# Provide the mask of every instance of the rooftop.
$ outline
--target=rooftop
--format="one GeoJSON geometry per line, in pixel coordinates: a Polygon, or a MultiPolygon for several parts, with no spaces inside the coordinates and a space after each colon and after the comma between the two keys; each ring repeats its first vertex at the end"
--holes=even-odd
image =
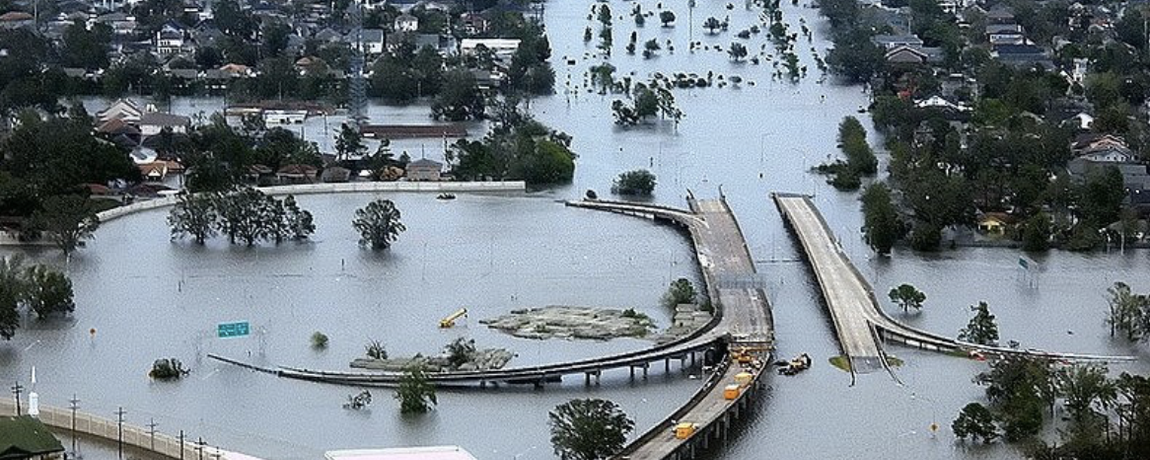
{"type": "Polygon", "coordinates": [[[330,460],[478,460],[465,450],[457,446],[436,446],[434,447],[415,447],[380,449],[342,450],[325,452],[325,459],[330,460]]]}
{"type": "Polygon", "coordinates": [[[62,445],[41,421],[30,416],[25,415],[16,417],[10,416],[0,416],[0,458],[17,458],[64,451],[64,447],[62,445]]]}

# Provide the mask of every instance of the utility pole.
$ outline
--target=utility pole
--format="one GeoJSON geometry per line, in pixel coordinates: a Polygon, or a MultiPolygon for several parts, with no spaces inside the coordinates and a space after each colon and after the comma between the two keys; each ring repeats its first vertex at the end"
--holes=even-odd
{"type": "Polygon", "coordinates": [[[158,425],[154,420],[154,418],[150,418],[150,422],[147,425],[149,429],[150,441],[150,449],[155,452],[155,440],[156,428],[158,425]]]}
{"type": "Polygon", "coordinates": [[[74,454],[76,451],[76,416],[78,408],[78,405],[80,401],[74,393],[72,398],[69,400],[71,413],[71,423],[72,445],[72,450],[74,454]]]}
{"type": "Polygon", "coordinates": [[[116,412],[117,417],[117,425],[118,431],[117,436],[118,458],[123,458],[123,429],[124,417],[126,412],[121,405],[116,412]]]}
{"type": "Polygon", "coordinates": [[[21,415],[21,401],[20,403],[21,394],[24,388],[18,381],[11,387],[15,400],[16,414],[17,416],[21,415]]]}
{"type": "Polygon", "coordinates": [[[185,434],[183,430],[179,430],[179,460],[184,460],[185,452],[185,434]]]}

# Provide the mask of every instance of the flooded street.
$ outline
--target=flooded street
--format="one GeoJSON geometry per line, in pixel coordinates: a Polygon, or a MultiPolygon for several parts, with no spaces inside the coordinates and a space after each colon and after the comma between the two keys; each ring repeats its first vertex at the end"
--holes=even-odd
{"type": "MultiPolygon", "coordinates": [[[[665,326],[670,316],[658,301],[672,278],[699,277],[688,240],[676,230],[639,219],[565,207],[554,200],[580,197],[589,188],[606,198],[613,177],[626,170],[646,167],[658,176],[655,202],[682,207],[687,189],[704,198],[725,193],[743,230],[772,302],[779,357],[810,353],[814,368],[796,377],[772,377],[751,418],[710,457],[734,460],[767,458],[958,459],[1021,457],[1015,449],[998,444],[972,449],[956,446],[949,424],[962,406],[983,396],[970,380],[985,364],[888,344],[886,349],[906,362],[894,374],[863,374],[852,387],[850,376],[826,362],[840,352],[816,283],[768,195],[772,190],[815,194],[818,207],[856,265],[884,300],[888,288],[910,282],[929,296],[921,313],[896,317],[933,332],[954,336],[970,317],[969,305],[985,300],[997,316],[1003,341],[1018,340],[1023,347],[1087,353],[1139,355],[1140,361],[1114,370],[1150,371],[1150,350],[1110,340],[1105,322],[1106,288],[1121,279],[1138,292],[1150,291],[1150,251],[1081,255],[1058,251],[1038,258],[1037,276],[1022,274],[1015,249],[960,249],[927,256],[897,249],[891,259],[875,259],[862,240],[858,193],[838,193],[808,169],[834,155],[838,122],[856,112],[868,102],[860,87],[819,82],[810,47],[823,53],[828,44],[818,31],[824,22],[804,3],[783,6],[784,18],[796,32],[801,18],[815,30],[813,43],[800,36],[796,49],[809,75],[797,83],[770,80],[771,64],[732,63],[725,51],[690,51],[687,2],[669,2],[680,20],[664,29],[652,18],[638,31],[639,43],[653,38],[676,45],[649,60],[623,51],[634,25],[627,3],[615,2],[615,71],[645,81],[651,72],[740,75],[743,85],[674,91],[685,117],[677,128],[669,122],[623,129],[614,125],[609,104],[619,96],[588,93],[584,84],[597,40],[582,42],[590,2],[550,1],[545,14],[557,77],[556,95],[531,99],[531,111],[542,121],[573,136],[578,159],[573,184],[546,191],[504,196],[462,194],[452,203],[437,202],[432,195],[392,194],[409,229],[388,254],[359,250],[350,222],[354,211],[374,197],[362,194],[299,197],[301,206],[315,213],[318,230],[309,244],[239,248],[217,238],[204,247],[169,242],[164,209],[108,222],[66,268],[75,283],[77,311],[69,323],[31,324],[0,348],[0,381],[15,382],[36,365],[42,402],[62,407],[76,393],[82,410],[107,416],[123,405],[130,423],[143,425],[153,418],[165,433],[185,432],[229,449],[269,459],[318,459],[328,449],[457,443],[481,459],[552,458],[547,425],[547,411],[572,398],[593,396],[618,402],[642,432],[687,400],[700,381],[656,364],[649,380],[629,382],[625,368],[604,373],[602,386],[584,388],[580,377],[536,392],[529,387],[440,392],[438,408],[426,417],[402,418],[389,390],[379,389],[370,411],[347,411],[339,405],[358,389],[278,379],[219,364],[204,357],[212,352],[268,364],[343,370],[369,339],[381,340],[395,356],[434,353],[457,336],[473,338],[480,347],[506,347],[518,353],[511,366],[547,363],[645,347],[649,342],[630,338],[606,342],[540,341],[512,338],[477,323],[515,308],[556,304],[635,308],[665,326]],[[145,375],[153,359],[176,356],[194,370],[178,383],[151,382],[145,375]],[[246,339],[215,340],[215,323],[247,319],[258,332],[246,339]],[[471,316],[454,330],[437,329],[438,319],[463,306],[471,316]],[[318,353],[308,347],[308,336],[317,329],[332,338],[328,349],[318,353]]],[[[694,10],[694,39],[726,49],[736,32],[758,22],[757,13],[702,0],[694,10]],[[710,36],[700,25],[704,18],[730,16],[731,30],[710,36]]],[[[372,106],[373,124],[426,123],[427,106],[372,106]]],[[[441,159],[440,140],[393,142],[393,151],[441,159]]],[[[186,113],[223,108],[220,99],[174,100],[173,111],[186,113]]],[[[326,121],[313,117],[304,128],[309,139],[319,141],[326,121]]],[[[764,32],[743,41],[754,54],[768,42],[764,32]]],[[[31,252],[36,259],[63,264],[55,251],[31,252]]],[[[472,123],[471,136],[483,134],[484,123],[472,123]]],[[[88,459],[110,455],[92,447],[88,459]]],[[[331,134],[341,120],[329,116],[331,134]]]]}

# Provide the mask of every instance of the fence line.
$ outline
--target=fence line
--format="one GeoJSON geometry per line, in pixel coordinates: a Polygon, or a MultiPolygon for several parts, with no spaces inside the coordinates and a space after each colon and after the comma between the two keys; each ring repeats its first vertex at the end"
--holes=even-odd
{"type": "MultiPolygon", "coordinates": [[[[76,410],[73,420],[73,410],[40,404],[38,419],[46,425],[60,430],[71,431],[74,425],[76,433],[100,438],[116,443],[121,437],[121,428],[123,444],[152,453],[161,455],[169,459],[192,460],[259,460],[248,456],[225,451],[215,447],[200,444],[195,440],[183,440],[171,435],[152,431],[145,428],[125,423],[121,426],[114,420],[76,410]]],[[[0,401],[0,413],[15,415],[15,402],[3,397],[0,401]]]]}

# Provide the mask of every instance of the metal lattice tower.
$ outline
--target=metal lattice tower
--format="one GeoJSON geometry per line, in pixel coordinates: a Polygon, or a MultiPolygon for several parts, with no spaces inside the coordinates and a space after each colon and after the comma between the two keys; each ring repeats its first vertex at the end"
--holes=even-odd
{"type": "Polygon", "coordinates": [[[349,100],[349,120],[360,126],[365,125],[368,119],[367,108],[366,82],[364,77],[365,63],[362,29],[362,23],[363,9],[361,0],[352,1],[349,13],[352,29],[352,33],[355,37],[355,41],[352,46],[352,52],[349,64],[348,96],[349,100]]]}

